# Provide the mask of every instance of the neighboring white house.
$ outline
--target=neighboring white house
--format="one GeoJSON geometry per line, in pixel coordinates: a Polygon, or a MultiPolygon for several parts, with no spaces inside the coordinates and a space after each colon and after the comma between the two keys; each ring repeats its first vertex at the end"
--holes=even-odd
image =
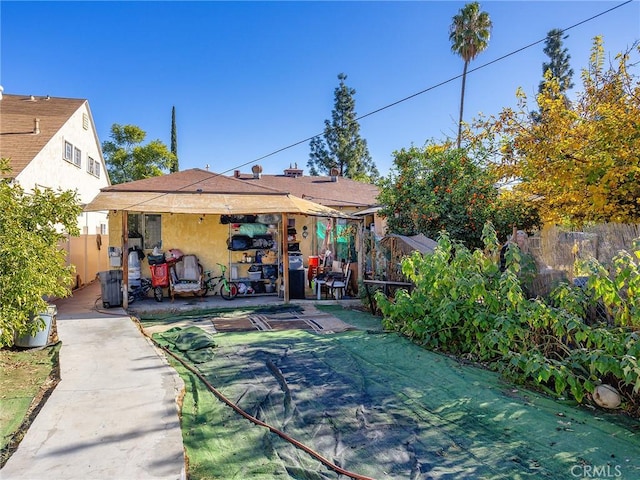
{"type": "MultiPolygon", "coordinates": [[[[0,157],[9,159],[12,171],[2,177],[10,177],[27,191],[37,187],[76,191],[81,204],[87,204],[99,193],[100,189],[110,185],[99,141],[87,100],[26,95],[0,94],[0,157]]],[[[87,212],[78,217],[78,224],[81,233],[80,237],[70,237],[65,247],[68,253],[68,262],[76,267],[78,286],[93,280],[98,272],[109,268],[107,255],[108,235],[107,212],[87,212]]]]}

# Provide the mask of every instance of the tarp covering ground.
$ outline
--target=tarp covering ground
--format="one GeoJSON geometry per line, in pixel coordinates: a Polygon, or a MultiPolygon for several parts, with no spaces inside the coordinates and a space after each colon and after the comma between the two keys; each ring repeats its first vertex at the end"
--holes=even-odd
{"type": "MultiPolygon", "coordinates": [[[[640,479],[640,423],[626,417],[564,403],[506,383],[496,374],[423,349],[396,334],[358,331],[327,335],[301,331],[229,333],[210,335],[194,327],[154,335],[154,339],[194,365],[222,393],[248,413],[281,430],[346,470],[378,479],[450,479],[601,478],[640,479]]],[[[343,478],[302,451],[263,427],[252,424],[212,396],[194,375],[177,366],[188,382],[183,411],[184,442],[190,457],[190,478],[256,479],[267,478],[320,479],[343,478]]]]}

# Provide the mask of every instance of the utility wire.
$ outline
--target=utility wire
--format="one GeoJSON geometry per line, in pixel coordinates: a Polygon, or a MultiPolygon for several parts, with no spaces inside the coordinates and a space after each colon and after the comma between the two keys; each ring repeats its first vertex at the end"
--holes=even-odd
{"type": "MultiPolygon", "coordinates": [[[[352,122],[357,122],[363,119],[388,109],[454,81],[461,78],[464,74],[459,74],[427,88],[355,118],[352,122]]],[[[315,135],[278,149],[272,152],[222,172],[225,173],[251,164],[277,154],[311,140],[325,133],[322,132],[315,135]]],[[[546,41],[546,35],[545,37],[488,62],[471,69],[466,72],[468,74],[475,72],[523,51],[546,41]]],[[[633,2],[633,0],[628,0],[624,2],[572,25],[562,30],[563,33],[568,31],[633,2]]]]}
{"type": "MultiPolygon", "coordinates": [[[[461,78],[464,74],[459,74],[427,88],[355,118],[352,122],[356,122],[405,102],[461,78]]],[[[220,176],[224,174],[270,157],[304,143],[308,142],[324,133],[325,132],[321,132],[283,147],[247,162],[241,164],[223,171],[215,173],[211,172],[210,178],[220,176]]],[[[471,69],[466,72],[469,74],[475,72],[539,44],[546,40],[546,36],[541,39],[512,51],[502,56],[471,69]]],[[[574,24],[561,30],[562,33],[566,32],[633,2],[635,0],[628,0],[622,3],[574,24]]],[[[129,206],[127,210],[140,204],[149,202],[168,194],[169,193],[160,193],[158,196],[129,206]]],[[[202,179],[181,188],[185,189],[196,185],[208,179],[202,179]]]]}

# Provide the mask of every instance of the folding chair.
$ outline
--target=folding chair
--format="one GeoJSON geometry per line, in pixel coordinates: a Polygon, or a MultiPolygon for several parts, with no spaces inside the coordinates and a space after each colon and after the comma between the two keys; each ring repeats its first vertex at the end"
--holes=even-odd
{"type": "Polygon", "coordinates": [[[334,277],[327,281],[327,285],[329,289],[329,294],[333,296],[337,300],[342,298],[346,293],[348,287],[351,274],[350,263],[346,263],[342,272],[342,275],[334,277]]]}

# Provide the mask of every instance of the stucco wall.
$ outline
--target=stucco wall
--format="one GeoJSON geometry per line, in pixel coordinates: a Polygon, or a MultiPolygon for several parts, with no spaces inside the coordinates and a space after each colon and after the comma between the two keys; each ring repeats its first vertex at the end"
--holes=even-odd
{"type": "Polygon", "coordinates": [[[101,246],[98,250],[98,235],[84,235],[80,237],[71,237],[67,243],[67,250],[68,254],[67,261],[75,266],[78,280],[78,286],[82,286],[95,280],[97,273],[101,271],[109,270],[107,252],[107,247],[109,240],[108,235],[101,235],[100,240],[101,246]]]}
{"type": "MultiPolygon", "coordinates": [[[[162,247],[163,253],[174,248],[179,249],[185,254],[193,254],[197,255],[204,269],[219,273],[218,263],[229,265],[229,252],[227,248],[227,241],[229,234],[229,226],[221,224],[219,215],[164,214],[162,215],[162,247]]],[[[122,212],[109,214],[110,246],[121,246],[122,236],[122,212]]],[[[142,275],[146,277],[150,276],[146,257],[142,265],[142,275]]],[[[145,250],[145,254],[150,254],[152,250],[145,250]]]]}
{"type": "MultiPolygon", "coordinates": [[[[234,233],[229,225],[220,224],[220,215],[176,214],[162,214],[162,247],[163,253],[173,248],[179,249],[185,254],[193,254],[197,255],[204,269],[219,273],[220,269],[218,262],[228,266],[230,262],[238,262],[242,257],[243,252],[230,252],[227,248],[227,240],[230,234],[234,233]]],[[[304,266],[308,267],[308,259],[310,255],[318,255],[321,244],[316,235],[316,217],[298,216],[291,215],[287,218],[295,220],[296,238],[304,258],[304,266]],[[301,235],[306,225],[309,235],[305,238],[301,235]]],[[[109,214],[110,246],[121,246],[122,226],[122,212],[109,214]]],[[[146,258],[142,263],[142,275],[146,277],[150,276],[146,258]]],[[[145,250],[145,254],[149,254],[152,250],[145,250]]],[[[239,276],[244,276],[242,271],[239,276]]],[[[250,255],[255,254],[251,250],[250,255]]]]}
{"type": "MultiPolygon", "coordinates": [[[[91,201],[99,193],[100,189],[109,185],[108,175],[105,169],[99,141],[96,134],[88,104],[85,102],[68,120],[24,169],[16,179],[27,192],[36,187],[76,191],[80,202],[85,204],[91,201]],[[79,167],[67,161],[63,157],[65,139],[81,151],[81,163],[79,167]],[[89,156],[100,164],[100,176],[97,177],[87,171],[88,160],[89,156]],[[88,121],[84,123],[84,115],[88,121]]],[[[108,240],[108,227],[107,212],[86,212],[78,216],[79,237],[73,237],[66,242],[67,262],[75,266],[80,285],[92,281],[98,271],[108,269],[106,247],[108,240]],[[102,234],[103,250],[98,250],[96,240],[97,234],[102,234]]],[[[48,118],[44,117],[39,120],[45,123],[48,118]]]]}

